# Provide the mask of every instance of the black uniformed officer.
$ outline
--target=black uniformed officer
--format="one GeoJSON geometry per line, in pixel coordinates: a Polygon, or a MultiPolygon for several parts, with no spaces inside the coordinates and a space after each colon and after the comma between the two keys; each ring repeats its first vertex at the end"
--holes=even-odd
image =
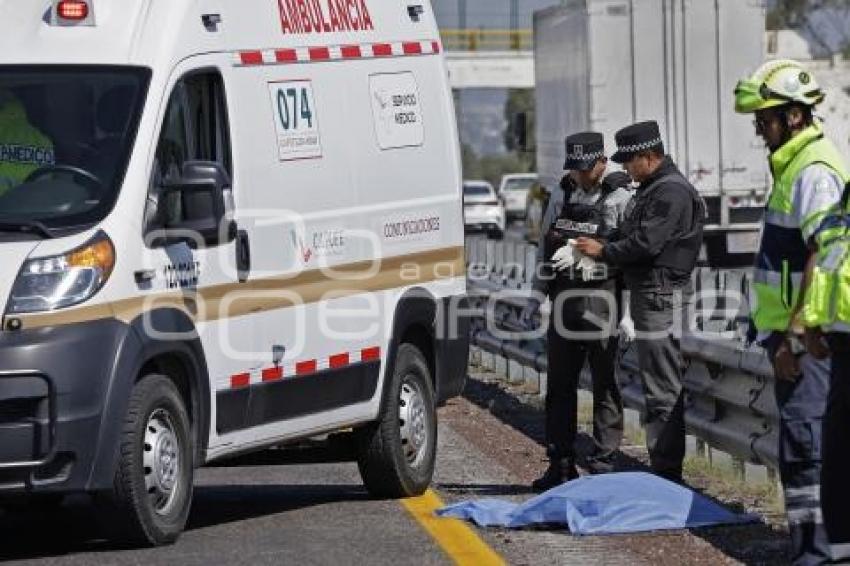
{"type": "Polygon", "coordinates": [[[620,163],[639,186],[626,214],[617,239],[606,244],[591,238],[578,239],[577,248],[584,254],[601,259],[622,269],[631,300],[631,313],[637,334],[636,342],[646,402],[647,443],[653,472],[680,483],[685,449],[685,430],[683,408],[682,381],[685,366],[678,339],[686,321],[685,315],[692,293],[691,279],[702,242],[705,208],[701,197],[665,153],[658,126],[655,122],[643,122],[620,130],[616,135],[618,151],[611,159],[620,163]]]}
{"type": "MultiPolygon", "coordinates": [[[[574,443],[577,432],[577,391],[579,376],[586,359],[590,366],[593,384],[593,438],[596,449],[589,459],[592,471],[604,471],[612,467],[611,460],[623,436],[623,406],[615,375],[617,347],[616,324],[618,320],[616,273],[603,264],[578,266],[569,242],[582,235],[604,238],[617,227],[632,194],[626,188],[629,179],[620,174],[602,181],[607,166],[602,135],[597,133],[580,133],[566,138],[566,168],[569,172],[553,192],[542,225],[544,229],[538,248],[538,266],[532,288],[540,294],[548,294],[553,304],[551,321],[548,330],[548,382],[546,400],[546,422],[547,450],[550,462],[547,471],[532,485],[535,489],[544,490],[576,477],[574,443]],[[607,292],[608,298],[585,296],[589,292],[607,292]]],[[[522,317],[528,323],[540,304],[532,298],[522,317]]]]}

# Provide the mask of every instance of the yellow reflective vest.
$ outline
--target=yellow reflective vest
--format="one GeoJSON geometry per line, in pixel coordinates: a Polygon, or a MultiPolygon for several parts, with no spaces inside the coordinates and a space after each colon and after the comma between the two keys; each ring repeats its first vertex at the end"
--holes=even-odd
{"type": "Polygon", "coordinates": [[[819,225],[828,214],[829,209],[816,211],[803,218],[793,209],[794,185],[802,171],[808,166],[819,163],[835,171],[844,183],[850,181],[850,175],[839,152],[832,143],[824,137],[822,127],[819,123],[814,123],[788,142],[770,156],[774,183],[765,214],[765,224],[754,276],[754,287],[757,303],[753,316],[755,324],[759,331],[784,331],[789,327],[791,313],[798,300],[801,283],[809,251],[804,236],[804,230],[819,225]]]}
{"type": "Polygon", "coordinates": [[[29,123],[23,105],[14,98],[9,98],[0,103],[0,194],[15,186],[19,185],[34,171],[41,167],[55,164],[54,146],[50,139],[29,123]]]}
{"type": "Polygon", "coordinates": [[[821,327],[827,331],[850,333],[850,209],[846,201],[832,209],[823,222],[816,236],[818,247],[817,261],[812,274],[802,313],[802,323],[809,327],[821,327]]]}

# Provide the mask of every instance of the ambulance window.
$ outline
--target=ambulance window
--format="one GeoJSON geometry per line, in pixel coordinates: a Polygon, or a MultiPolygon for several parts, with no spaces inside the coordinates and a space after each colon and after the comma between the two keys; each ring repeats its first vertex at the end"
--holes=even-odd
{"type": "Polygon", "coordinates": [[[186,79],[186,86],[189,112],[191,119],[193,146],[193,159],[220,162],[228,172],[232,175],[229,136],[222,78],[216,73],[205,73],[192,76],[186,79]]]}
{"type": "Polygon", "coordinates": [[[0,222],[17,225],[34,220],[60,230],[74,231],[97,223],[109,213],[118,198],[133,148],[151,74],[149,69],[128,67],[22,65],[0,65],[0,222]]]}
{"type": "Polygon", "coordinates": [[[162,128],[155,157],[154,172],[154,187],[160,186],[165,181],[177,179],[182,171],[182,165],[188,158],[189,152],[187,130],[187,120],[185,98],[185,89],[178,85],[171,97],[162,128]]]}
{"type": "MultiPolygon", "coordinates": [[[[229,132],[226,115],[223,82],[219,74],[212,72],[191,74],[184,78],[175,86],[164,119],[155,157],[145,222],[149,230],[161,227],[165,219],[159,216],[160,187],[166,182],[176,180],[181,174],[183,163],[188,160],[214,161],[222,164],[228,173],[232,172],[229,132]]],[[[177,216],[182,216],[179,199],[175,193],[175,201],[165,208],[177,216]]],[[[168,220],[177,221],[181,218],[173,218],[168,220]]]]}

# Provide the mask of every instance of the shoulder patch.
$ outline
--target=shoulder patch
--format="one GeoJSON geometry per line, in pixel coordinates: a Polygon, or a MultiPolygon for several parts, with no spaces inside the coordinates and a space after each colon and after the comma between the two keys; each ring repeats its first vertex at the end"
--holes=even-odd
{"type": "Polygon", "coordinates": [[[815,183],[813,189],[817,193],[821,193],[829,191],[832,192],[834,188],[834,184],[828,179],[824,177],[820,177],[815,183]]]}

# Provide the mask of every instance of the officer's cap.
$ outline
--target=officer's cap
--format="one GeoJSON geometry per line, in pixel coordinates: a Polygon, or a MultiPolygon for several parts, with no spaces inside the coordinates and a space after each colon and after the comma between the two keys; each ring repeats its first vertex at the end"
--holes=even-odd
{"type": "Polygon", "coordinates": [[[631,125],[618,131],[615,136],[617,147],[617,152],[612,156],[612,160],[618,163],[624,163],[628,161],[635,155],[643,151],[654,150],[664,153],[664,148],[658,124],[654,121],[648,121],[631,125]]]}
{"type": "Polygon", "coordinates": [[[564,166],[564,170],[576,170],[583,171],[590,170],[598,160],[605,157],[604,144],[604,139],[602,134],[594,132],[583,132],[568,136],[565,141],[566,160],[564,166]]]}

